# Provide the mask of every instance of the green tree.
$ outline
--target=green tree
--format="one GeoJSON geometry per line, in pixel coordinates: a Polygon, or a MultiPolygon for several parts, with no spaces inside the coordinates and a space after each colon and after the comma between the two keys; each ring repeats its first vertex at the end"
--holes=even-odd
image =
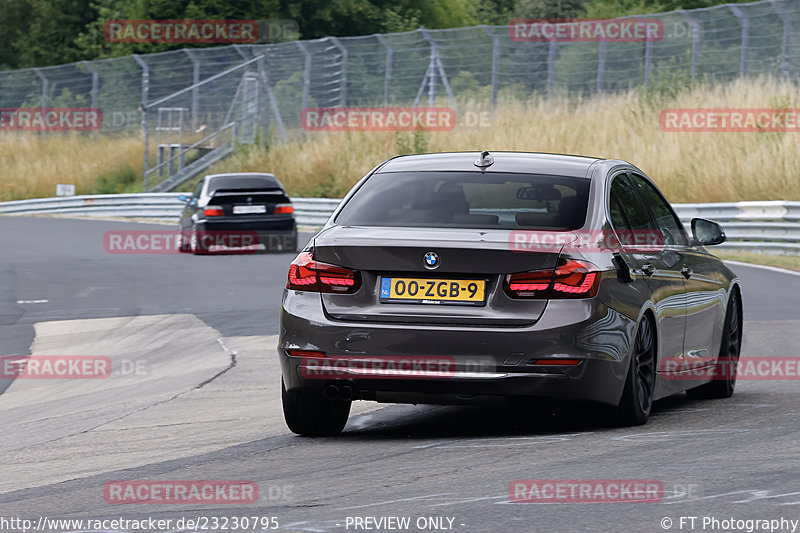
{"type": "Polygon", "coordinates": [[[583,11],[586,0],[520,0],[516,7],[516,16],[523,18],[544,19],[567,18],[577,18],[583,11]]]}
{"type": "Polygon", "coordinates": [[[25,32],[20,32],[12,47],[18,55],[17,66],[22,67],[32,67],[71,62],[83,59],[75,39],[98,14],[89,0],[36,0],[30,2],[29,24],[25,32]]]}
{"type": "Polygon", "coordinates": [[[16,49],[15,43],[19,40],[20,36],[28,32],[28,28],[30,24],[30,14],[33,9],[29,0],[0,0],[0,42],[0,70],[6,69],[19,68],[19,55],[16,49]]]}

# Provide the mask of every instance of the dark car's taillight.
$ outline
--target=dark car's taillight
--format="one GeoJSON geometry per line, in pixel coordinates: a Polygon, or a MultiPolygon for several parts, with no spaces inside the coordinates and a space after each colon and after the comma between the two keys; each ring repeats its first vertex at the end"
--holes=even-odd
{"type": "Polygon", "coordinates": [[[223,216],[225,215],[223,207],[214,205],[207,205],[204,210],[204,216],[208,217],[211,216],[223,216]]]}
{"type": "Polygon", "coordinates": [[[301,252],[290,266],[286,288],[289,289],[316,292],[348,294],[357,292],[361,284],[360,272],[339,266],[321,262],[315,260],[313,252],[301,252]]]}
{"type": "Polygon", "coordinates": [[[588,262],[569,259],[561,259],[555,270],[543,270],[507,275],[504,282],[504,289],[507,295],[513,298],[544,298],[551,299],[590,298],[596,296],[599,286],[601,271],[594,265],[588,262]]]}
{"type": "Polygon", "coordinates": [[[276,204],[273,214],[289,214],[294,213],[294,207],[289,203],[285,203],[283,204],[276,204]]]}

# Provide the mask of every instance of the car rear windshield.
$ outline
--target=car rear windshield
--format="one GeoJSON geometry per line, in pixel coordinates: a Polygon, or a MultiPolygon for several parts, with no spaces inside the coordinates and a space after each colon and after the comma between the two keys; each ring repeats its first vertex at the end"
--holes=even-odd
{"type": "Polygon", "coordinates": [[[336,224],[359,226],[400,226],[514,229],[518,228],[572,231],[583,226],[586,217],[590,179],[583,178],[536,174],[461,172],[405,172],[401,173],[376,173],[361,186],[343,208],[336,219],[336,224]]]}
{"type": "Polygon", "coordinates": [[[281,187],[275,178],[267,176],[220,176],[209,179],[208,196],[212,195],[217,190],[254,190],[277,189],[281,187]]]}

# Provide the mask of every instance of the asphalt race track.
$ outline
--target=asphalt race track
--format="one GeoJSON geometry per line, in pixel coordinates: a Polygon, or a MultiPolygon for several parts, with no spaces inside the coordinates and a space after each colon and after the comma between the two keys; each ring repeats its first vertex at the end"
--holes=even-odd
{"type": "MultiPolygon", "coordinates": [[[[103,236],[108,230],[165,230],[169,227],[123,222],[0,217],[0,355],[108,355],[114,370],[109,380],[0,380],[0,519],[27,518],[42,531],[99,531],[84,524],[52,525],[51,519],[172,519],[170,526],[141,531],[195,530],[178,524],[179,518],[275,517],[281,531],[638,532],[714,530],[702,519],[800,520],[800,389],[797,380],[754,380],[740,382],[732,399],[692,401],[682,395],[659,402],[647,426],[621,429],[602,424],[594,412],[576,408],[451,407],[357,404],[342,437],[309,439],[291,435],[283,424],[275,348],[281,290],[292,254],[196,256],[182,254],[120,255],[105,252],[103,236]],[[260,497],[255,504],[115,504],[104,499],[105,483],[134,480],[244,480],[257,482],[260,497]],[[559,480],[656,480],[664,485],[664,499],[654,503],[510,503],[509,484],[518,479],[559,480]],[[367,518],[410,517],[408,529],[391,529],[392,522],[353,524],[367,518]]],[[[736,264],[744,286],[744,356],[799,356],[800,276],[736,264]]],[[[103,531],[127,531],[131,528],[105,527],[103,531]]],[[[23,531],[6,524],[0,531],[23,531]]]]}

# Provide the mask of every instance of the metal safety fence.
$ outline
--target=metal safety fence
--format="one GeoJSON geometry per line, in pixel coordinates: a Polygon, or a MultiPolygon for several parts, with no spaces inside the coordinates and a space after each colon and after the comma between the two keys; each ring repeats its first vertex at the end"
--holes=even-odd
{"type": "MultiPolygon", "coordinates": [[[[743,202],[692,204],[672,204],[678,215],[687,226],[694,217],[708,218],[720,222],[728,238],[723,248],[759,253],[800,255],[800,202],[784,201],[762,201],[758,202],[743,202]]],[[[58,216],[151,219],[155,221],[177,221],[184,204],[179,199],[180,193],[151,193],[143,194],[96,195],[0,202],[0,215],[51,215],[58,216]]],[[[339,204],[340,199],[312,198],[292,198],[298,225],[311,229],[322,227],[339,204]]]]}
{"type": "MultiPolygon", "coordinates": [[[[521,41],[513,38],[508,26],[485,26],[438,30],[421,29],[403,33],[189,49],[11,71],[0,71],[0,108],[92,107],[101,109],[103,131],[140,130],[143,110],[154,108],[153,103],[193,86],[178,102],[164,102],[164,107],[185,109],[187,124],[195,131],[209,122],[223,124],[234,93],[248,91],[244,78],[263,84],[261,101],[266,103],[262,127],[280,134],[298,128],[302,109],[309,107],[407,105],[446,96],[453,104],[461,99],[491,104],[504,97],[526,97],[533,93],[590,94],[625,90],[638,86],[681,85],[692,79],[729,80],[743,76],[769,75],[796,80],[800,69],[800,3],[795,0],[767,0],[744,4],[727,4],[707,8],[646,15],[647,20],[658,19],[664,30],[658,39],[633,42],[603,41],[521,41]],[[257,57],[253,66],[216,83],[197,85],[257,57]]],[[[646,16],[625,18],[636,21],[646,16]]],[[[251,112],[259,104],[251,102],[251,112]]]]}

